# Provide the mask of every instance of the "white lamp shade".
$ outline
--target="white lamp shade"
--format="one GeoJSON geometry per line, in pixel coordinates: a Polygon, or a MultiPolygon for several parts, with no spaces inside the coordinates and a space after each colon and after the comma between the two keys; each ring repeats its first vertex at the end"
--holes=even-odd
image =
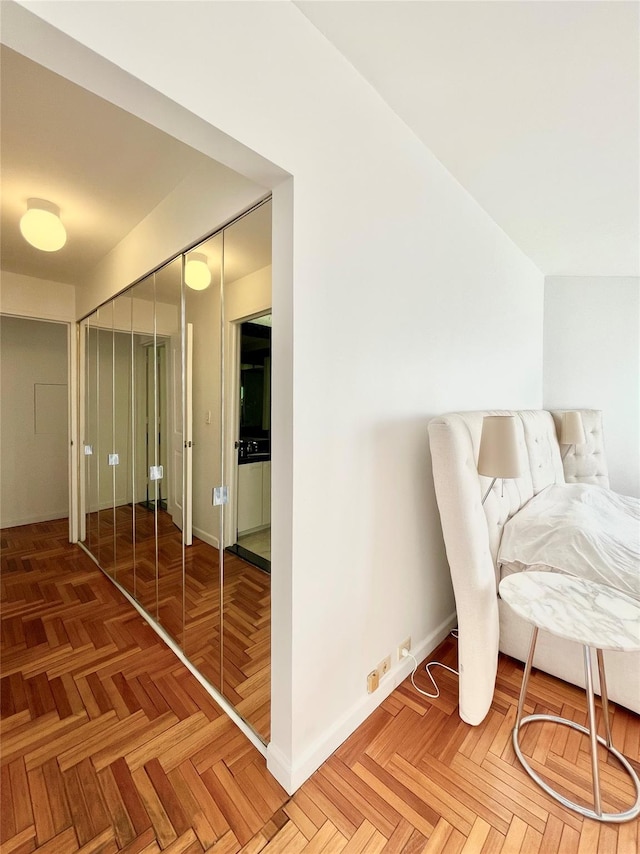
{"type": "Polygon", "coordinates": [[[485,476],[496,478],[516,478],[522,474],[518,446],[515,416],[485,416],[483,421],[478,463],[478,473],[485,476]]]}
{"type": "Polygon", "coordinates": [[[567,411],[562,414],[560,443],[566,445],[571,445],[584,444],[586,439],[580,411],[567,411]]]}
{"type": "Polygon", "coordinates": [[[210,285],[212,277],[211,272],[208,266],[208,260],[205,254],[199,253],[191,253],[187,258],[185,265],[185,282],[187,286],[194,290],[204,290],[210,285]]]}
{"type": "Polygon", "coordinates": [[[67,237],[66,231],[59,217],[59,207],[45,200],[32,198],[27,200],[27,210],[20,220],[20,230],[24,238],[33,246],[42,251],[52,252],[57,251],[65,245],[67,237]]]}

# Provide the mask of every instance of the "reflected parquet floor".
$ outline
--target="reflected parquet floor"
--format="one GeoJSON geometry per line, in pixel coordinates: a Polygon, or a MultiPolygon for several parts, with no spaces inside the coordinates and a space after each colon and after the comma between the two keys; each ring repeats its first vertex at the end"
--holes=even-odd
{"type": "Polygon", "coordinates": [[[223,655],[221,669],[220,582],[218,550],[194,536],[192,545],[185,549],[185,564],[183,577],[181,534],[166,511],[160,510],[157,515],[137,504],[135,518],[135,541],[132,535],[132,513],[130,504],[115,510],[115,537],[113,510],[103,511],[89,519],[87,544],[102,566],[137,599],[174,639],[206,679],[226,697],[267,743],[270,733],[270,576],[234,555],[225,552],[224,571],[224,615],[222,635],[223,655]],[[156,580],[156,523],[159,573],[156,580]]]}

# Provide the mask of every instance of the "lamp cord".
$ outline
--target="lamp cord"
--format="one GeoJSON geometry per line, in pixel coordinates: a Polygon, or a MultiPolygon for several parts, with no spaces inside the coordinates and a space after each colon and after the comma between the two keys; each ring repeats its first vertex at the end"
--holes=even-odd
{"type": "MultiPolygon", "coordinates": [[[[438,661],[431,661],[426,664],[424,669],[432,683],[435,693],[430,693],[421,689],[415,684],[414,677],[418,667],[418,662],[414,655],[406,649],[403,654],[412,658],[414,662],[413,670],[410,677],[412,685],[417,692],[431,699],[437,699],[440,695],[440,690],[431,672],[431,668],[437,666],[441,667],[456,675],[460,675],[458,671],[451,667],[438,661]]],[[[452,630],[451,634],[454,638],[458,639],[458,628],[452,630]]]]}

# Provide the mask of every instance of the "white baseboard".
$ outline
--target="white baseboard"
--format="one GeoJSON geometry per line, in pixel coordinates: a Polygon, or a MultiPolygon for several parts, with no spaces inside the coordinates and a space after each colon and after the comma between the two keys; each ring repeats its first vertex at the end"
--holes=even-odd
{"type": "MultiPolygon", "coordinates": [[[[311,745],[293,765],[281,749],[271,741],[267,747],[267,768],[289,794],[293,794],[320,766],[394,690],[413,670],[413,659],[405,658],[393,664],[388,674],[381,680],[379,688],[373,694],[364,696],[339,720],[311,745]]],[[[449,633],[456,624],[456,615],[454,611],[432,632],[420,642],[412,647],[412,653],[420,663],[449,633]]]]}
{"type": "Polygon", "coordinates": [[[194,536],[208,544],[217,549],[219,548],[219,542],[218,538],[196,527],[192,527],[192,532],[194,536]]]}
{"type": "MultiPolygon", "coordinates": [[[[97,507],[97,511],[101,512],[111,510],[115,507],[127,506],[132,504],[131,500],[126,499],[122,499],[115,502],[115,506],[112,501],[103,502],[97,507]]],[[[96,507],[87,512],[93,513],[96,512],[96,507]]]]}
{"type": "Polygon", "coordinates": [[[70,509],[66,506],[64,510],[56,511],[52,511],[48,513],[27,516],[12,520],[0,519],[0,528],[10,528],[25,525],[68,518],[70,509]]]}

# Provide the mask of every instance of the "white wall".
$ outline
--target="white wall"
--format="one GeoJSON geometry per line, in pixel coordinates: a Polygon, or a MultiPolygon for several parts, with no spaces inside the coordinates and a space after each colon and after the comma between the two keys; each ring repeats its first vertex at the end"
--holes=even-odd
{"type": "Polygon", "coordinates": [[[0,528],[66,517],[69,511],[67,470],[68,450],[67,328],[65,324],[2,316],[0,320],[0,441],[0,528]]]}
{"type": "Polygon", "coordinates": [[[2,270],[0,274],[0,312],[6,314],[59,321],[71,322],[75,320],[76,302],[76,289],[72,285],[40,279],[2,270]]]}
{"type": "MultiPolygon", "coordinates": [[[[298,786],[383,698],[407,669],[397,664],[374,696],[366,695],[366,674],[410,634],[418,654],[426,653],[446,631],[453,614],[453,600],[431,480],[426,425],[431,415],[454,409],[540,407],[542,402],[542,345],[543,281],[541,275],[366,83],[290,3],[159,3],[109,4],[38,2],[27,5],[43,18],[294,176],[293,182],[274,191],[273,334],[274,347],[272,733],[268,765],[290,790],[298,786]],[[174,33],[188,31],[190,39],[176,40],[174,33]]],[[[80,55],[72,72],[80,84],[88,54],[80,55]]],[[[54,65],[55,44],[43,38],[38,44],[54,65]]]]}
{"type": "Polygon", "coordinates": [[[619,277],[547,277],[545,281],[544,316],[544,407],[550,409],[596,408],[603,411],[605,445],[611,486],[616,492],[640,497],[640,279],[619,277]]]}

